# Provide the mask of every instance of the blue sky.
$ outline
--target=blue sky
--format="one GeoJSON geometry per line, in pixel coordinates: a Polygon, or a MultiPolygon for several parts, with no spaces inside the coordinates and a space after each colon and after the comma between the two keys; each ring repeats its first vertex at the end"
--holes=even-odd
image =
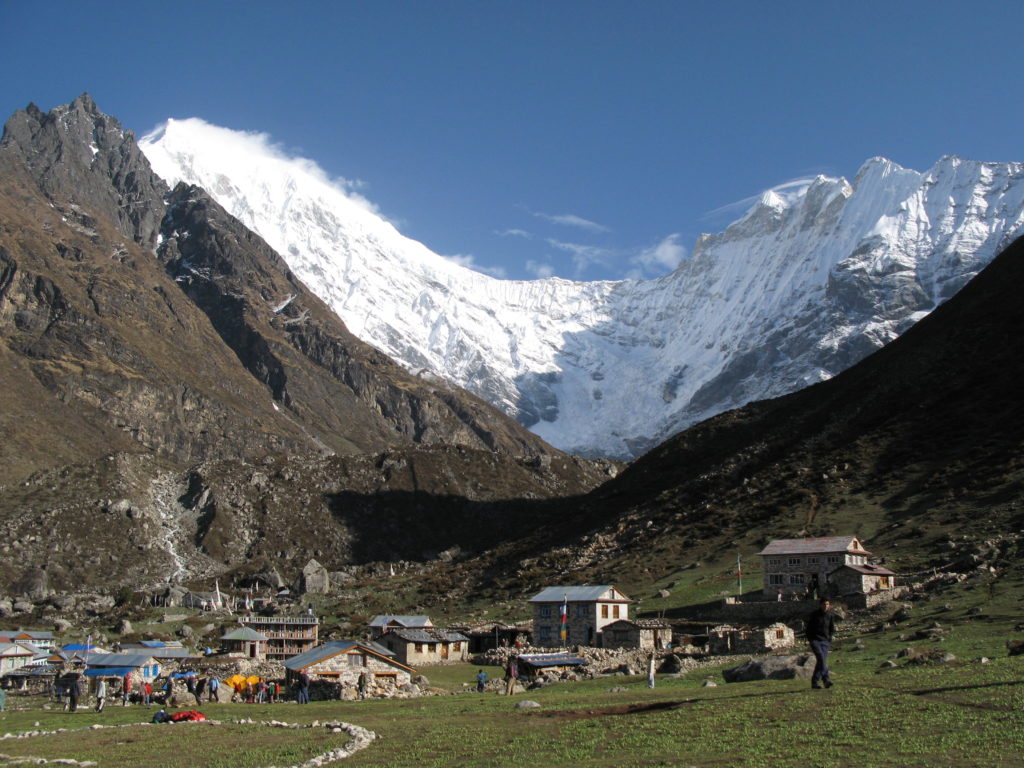
{"type": "Polygon", "coordinates": [[[266,133],[287,151],[312,158],[330,175],[348,179],[406,234],[442,253],[493,274],[517,279],[551,275],[586,280],[661,275],[687,254],[701,231],[717,232],[742,212],[739,202],[773,186],[819,173],[852,177],[864,161],[877,154],[922,171],[947,153],[980,160],[1024,160],[1019,128],[1024,114],[1014,42],[1024,28],[1024,3],[1019,0],[811,2],[617,2],[442,0],[395,2],[124,2],[0,0],[0,111],[6,116],[32,102],[47,110],[88,91],[104,110],[141,136],[166,118],[197,117],[228,128],[266,133]]]}

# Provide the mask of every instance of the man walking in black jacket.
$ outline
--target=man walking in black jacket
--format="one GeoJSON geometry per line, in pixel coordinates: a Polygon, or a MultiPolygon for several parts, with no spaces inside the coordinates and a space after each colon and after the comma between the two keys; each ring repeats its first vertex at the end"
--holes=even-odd
{"type": "Polygon", "coordinates": [[[819,607],[811,613],[806,622],[806,635],[816,660],[816,665],[812,675],[811,688],[818,689],[822,687],[830,688],[832,684],[827,659],[835,629],[834,617],[830,610],[831,605],[829,599],[823,598],[819,602],[819,607]]]}

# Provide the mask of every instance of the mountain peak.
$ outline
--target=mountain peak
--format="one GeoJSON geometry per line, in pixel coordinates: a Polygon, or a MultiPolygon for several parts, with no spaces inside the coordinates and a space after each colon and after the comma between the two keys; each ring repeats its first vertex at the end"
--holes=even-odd
{"type": "Polygon", "coordinates": [[[950,210],[950,193],[929,188],[923,175],[879,156],[866,161],[853,183],[823,176],[791,182],[760,194],[745,215],[720,234],[702,237],[676,270],[654,282],[583,283],[564,280],[504,281],[459,268],[398,231],[351,197],[324,192],[322,175],[298,173],[306,162],[268,155],[292,170],[285,193],[267,156],[265,136],[256,154],[250,135],[211,127],[209,137],[189,122],[190,130],[143,138],[142,146],[162,176],[198,184],[265,238],[320,298],[342,317],[351,331],[415,371],[427,370],[468,389],[518,419],[554,446],[589,456],[631,457],[668,435],[715,413],[829,378],[899,334],[978,271],[1024,223],[1024,182],[996,172],[961,178],[955,200],[983,199],[1001,214],[986,217],[984,205],[950,210]],[[1006,195],[999,185],[1013,183],[1021,193],[1006,195]]]}

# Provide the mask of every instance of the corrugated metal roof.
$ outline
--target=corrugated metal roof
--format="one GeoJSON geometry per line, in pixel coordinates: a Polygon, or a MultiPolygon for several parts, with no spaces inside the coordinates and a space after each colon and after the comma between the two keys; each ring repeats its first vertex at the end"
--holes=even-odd
{"type": "Polygon", "coordinates": [[[34,655],[34,651],[30,650],[22,645],[15,643],[0,643],[0,654],[10,655],[14,656],[18,655],[22,656],[27,655],[34,655]],[[19,653],[10,653],[13,651],[19,651],[19,653]]]}
{"type": "Polygon", "coordinates": [[[428,628],[433,626],[429,617],[424,615],[378,615],[369,623],[369,627],[382,628],[393,622],[407,628],[428,628]]]}
{"type": "Polygon", "coordinates": [[[85,662],[90,667],[128,667],[135,668],[152,665],[156,663],[152,656],[148,654],[125,654],[103,653],[91,653],[86,655],[85,662]]]}
{"type": "Polygon", "coordinates": [[[282,662],[283,666],[289,669],[297,671],[347,650],[358,644],[351,641],[330,641],[289,658],[282,662]]]}
{"type": "Polygon", "coordinates": [[[249,627],[239,627],[222,636],[220,640],[245,641],[251,641],[260,642],[269,640],[268,636],[257,631],[249,627]]]}
{"type": "Polygon", "coordinates": [[[835,569],[838,571],[844,568],[848,568],[857,572],[868,575],[891,576],[896,576],[894,572],[884,567],[870,564],[862,564],[860,565],[845,565],[835,569]]]}
{"type": "Polygon", "coordinates": [[[562,603],[564,598],[570,602],[593,602],[599,600],[613,600],[629,602],[633,602],[618,589],[610,585],[601,585],[599,586],[551,586],[544,589],[528,601],[532,603],[562,603]],[[608,598],[604,597],[611,590],[615,590],[616,598],[608,598]]]}
{"type": "Polygon", "coordinates": [[[837,536],[800,539],[784,539],[772,541],[758,554],[762,556],[776,555],[832,553],[842,552],[863,555],[870,555],[856,536],[837,536]]]}
{"type": "Polygon", "coordinates": [[[156,648],[150,652],[154,659],[184,659],[197,657],[199,654],[193,652],[188,649],[182,648],[156,648]]]}
{"type": "Polygon", "coordinates": [[[409,642],[431,643],[446,642],[468,642],[468,638],[460,633],[434,629],[398,629],[387,634],[393,634],[409,642]]]}
{"type": "Polygon", "coordinates": [[[577,666],[588,665],[588,661],[576,655],[563,653],[555,653],[553,654],[531,654],[527,655],[523,654],[518,657],[519,662],[524,663],[535,668],[544,668],[556,666],[577,666]]]}
{"type": "Polygon", "coordinates": [[[666,621],[658,619],[645,619],[632,620],[628,619],[621,619],[605,625],[604,624],[603,631],[620,625],[634,626],[641,629],[670,629],[671,625],[666,621]]]}

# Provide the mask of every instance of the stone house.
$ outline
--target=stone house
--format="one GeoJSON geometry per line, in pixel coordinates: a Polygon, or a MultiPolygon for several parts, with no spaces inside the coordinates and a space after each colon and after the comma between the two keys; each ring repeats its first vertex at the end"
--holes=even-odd
{"type": "Polygon", "coordinates": [[[151,682],[159,676],[161,669],[160,663],[151,656],[144,654],[89,653],[86,659],[85,676],[90,677],[123,677],[130,673],[134,680],[143,680],[151,682]]]}
{"type": "Polygon", "coordinates": [[[32,662],[36,656],[36,652],[32,649],[18,643],[6,643],[0,643],[0,676],[6,675],[14,670],[25,666],[32,662]]]}
{"type": "Polygon", "coordinates": [[[231,654],[259,660],[266,660],[268,636],[249,627],[242,626],[229,631],[221,637],[222,648],[231,654]]]}
{"type": "Polygon", "coordinates": [[[369,624],[371,638],[378,639],[387,632],[402,629],[433,629],[434,626],[429,617],[424,615],[377,615],[369,624]]]}
{"type": "Polygon", "coordinates": [[[573,645],[600,646],[602,629],[606,626],[621,619],[628,619],[628,608],[633,601],[612,585],[595,586],[557,586],[547,587],[529,600],[533,608],[533,644],[542,647],[566,647],[573,645]],[[561,637],[562,617],[564,613],[566,636],[563,642],[561,637]]]}
{"type": "Polygon", "coordinates": [[[865,595],[895,588],[895,573],[881,566],[866,563],[855,565],[844,565],[829,574],[830,593],[839,596],[850,594],[865,595]]]}
{"type": "Polygon", "coordinates": [[[433,628],[429,629],[398,629],[390,631],[380,637],[379,642],[393,652],[397,660],[404,664],[411,666],[433,665],[466,661],[468,656],[468,638],[460,633],[433,628]]]}
{"type": "Polygon", "coordinates": [[[40,631],[20,630],[0,630],[0,643],[28,643],[37,648],[43,651],[51,651],[55,648],[56,642],[53,633],[48,631],[40,631]]]}
{"type": "Polygon", "coordinates": [[[742,654],[759,654],[769,652],[779,648],[789,647],[795,644],[795,634],[793,629],[782,623],[776,623],[766,627],[759,628],[739,627],[728,625],[719,625],[710,630],[708,636],[708,653],[715,655],[742,654]]]}
{"type": "Polygon", "coordinates": [[[650,650],[666,648],[672,643],[672,626],[663,620],[653,619],[622,619],[603,626],[601,648],[636,648],[650,650]]]}
{"type": "Polygon", "coordinates": [[[826,590],[832,573],[842,566],[857,566],[866,564],[870,555],[856,535],[812,538],[775,540],[769,543],[759,554],[763,561],[763,595],[773,599],[781,593],[784,598],[796,595],[801,597],[817,591],[819,595],[826,590]]]}
{"type": "Polygon", "coordinates": [[[362,643],[350,641],[330,641],[285,660],[283,664],[290,679],[295,679],[303,670],[314,680],[322,680],[338,685],[342,696],[348,698],[355,698],[359,676],[364,673],[368,676],[370,695],[388,695],[410,683],[415,670],[395,659],[392,652],[374,642],[362,643]]]}
{"type": "Polygon", "coordinates": [[[452,632],[457,632],[465,636],[468,642],[468,652],[472,654],[483,653],[490,649],[515,646],[517,642],[523,645],[528,644],[533,629],[526,624],[510,624],[498,621],[482,621],[476,622],[451,625],[447,629],[452,632]]]}

